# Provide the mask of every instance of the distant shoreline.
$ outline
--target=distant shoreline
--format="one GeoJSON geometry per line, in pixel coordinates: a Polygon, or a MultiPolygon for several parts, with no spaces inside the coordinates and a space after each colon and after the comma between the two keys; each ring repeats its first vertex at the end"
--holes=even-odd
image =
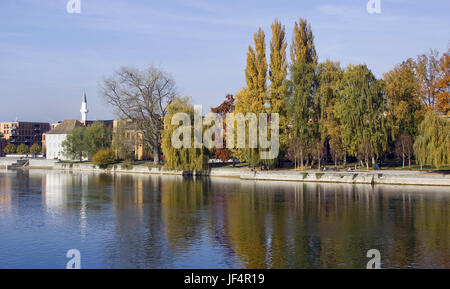
{"type": "MultiPolygon", "coordinates": [[[[152,168],[142,165],[136,165],[129,169],[125,168],[120,165],[114,165],[105,169],[100,168],[92,164],[67,164],[49,160],[35,159],[30,159],[29,166],[22,169],[31,169],[92,172],[100,173],[119,174],[126,173],[131,174],[168,175],[201,176],[214,177],[236,178],[244,180],[267,181],[311,182],[322,183],[372,184],[373,185],[381,184],[396,185],[450,186],[450,174],[441,172],[409,171],[380,170],[370,171],[363,171],[341,172],[337,171],[321,172],[314,170],[301,171],[287,170],[253,171],[247,168],[212,168],[208,171],[191,172],[189,171],[169,171],[152,168]]],[[[0,169],[4,169],[14,161],[3,159],[0,159],[0,169]]]]}

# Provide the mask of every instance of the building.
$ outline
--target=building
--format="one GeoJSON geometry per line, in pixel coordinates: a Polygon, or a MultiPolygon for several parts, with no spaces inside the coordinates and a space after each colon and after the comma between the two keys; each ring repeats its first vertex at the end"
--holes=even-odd
{"type": "Polygon", "coordinates": [[[84,126],[80,121],[76,120],[65,120],[57,126],[44,135],[45,142],[46,156],[47,159],[52,159],[67,160],[63,154],[63,149],[62,144],[64,140],[66,140],[67,136],[74,128],[78,127],[82,127],[84,126]]]}
{"type": "Polygon", "coordinates": [[[74,128],[79,127],[85,127],[89,126],[95,122],[102,122],[106,126],[112,131],[113,127],[113,120],[107,120],[93,121],[87,120],[87,113],[88,113],[86,92],[84,92],[80,111],[81,115],[81,121],[77,120],[66,120],[51,125],[51,130],[47,133],[42,136],[43,145],[44,145],[46,153],[46,158],[51,159],[68,160],[63,154],[63,148],[62,144],[64,140],[66,140],[67,136],[74,128]]]}
{"type": "Polygon", "coordinates": [[[0,123],[0,135],[2,135],[0,143],[3,143],[2,147],[7,143],[14,144],[16,147],[22,144],[29,146],[36,144],[40,145],[42,148],[42,135],[46,132],[50,130],[50,124],[41,122],[28,122],[17,121],[13,122],[6,122],[0,123]]]}
{"type": "Polygon", "coordinates": [[[144,145],[142,134],[137,128],[135,123],[130,120],[114,120],[113,125],[113,142],[121,142],[123,148],[127,149],[131,155],[134,155],[134,159],[139,160],[146,160],[152,158],[152,153],[150,149],[144,145]]]}

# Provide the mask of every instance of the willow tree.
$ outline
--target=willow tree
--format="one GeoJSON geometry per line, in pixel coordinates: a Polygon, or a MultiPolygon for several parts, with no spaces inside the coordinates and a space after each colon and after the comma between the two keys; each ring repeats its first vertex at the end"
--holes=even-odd
{"type": "Polygon", "coordinates": [[[450,161],[450,120],[447,118],[439,116],[435,112],[430,110],[426,114],[424,119],[419,126],[419,131],[414,144],[414,152],[417,160],[422,168],[425,165],[431,165],[439,168],[440,167],[448,165],[450,161]]]}
{"type": "Polygon", "coordinates": [[[285,28],[277,19],[271,24],[272,36],[270,44],[270,62],[269,79],[270,83],[269,90],[269,109],[268,113],[279,113],[280,133],[280,142],[281,152],[285,151],[288,144],[288,130],[287,107],[287,103],[286,103],[288,92],[286,80],[287,74],[287,65],[286,53],[287,43],[285,39],[285,28]]]}
{"type": "Polygon", "coordinates": [[[172,170],[200,171],[208,168],[209,153],[203,145],[199,148],[194,147],[194,133],[192,133],[192,127],[194,123],[194,108],[190,103],[189,98],[180,98],[176,97],[173,101],[167,108],[167,113],[164,119],[164,128],[162,132],[162,150],[165,160],[165,169],[172,170]],[[190,132],[181,136],[179,140],[187,145],[179,148],[175,147],[172,141],[175,130],[180,127],[180,124],[173,124],[173,116],[178,113],[184,113],[188,115],[189,125],[187,128],[190,132]]]}
{"type": "Polygon", "coordinates": [[[376,79],[372,72],[368,69],[366,65],[349,65],[342,78],[339,85],[339,98],[336,104],[336,112],[339,117],[343,145],[347,148],[350,155],[357,156],[363,156],[368,168],[369,166],[369,159],[372,158],[372,164],[375,165],[375,157],[379,157],[387,150],[387,129],[386,120],[384,115],[386,106],[383,91],[383,85],[382,81],[376,79]]]}
{"type": "Polygon", "coordinates": [[[319,131],[319,136],[322,141],[328,142],[332,158],[337,166],[337,160],[344,158],[345,153],[345,149],[342,145],[342,141],[339,118],[336,114],[335,107],[336,102],[339,96],[338,91],[338,86],[343,76],[343,72],[339,62],[334,62],[327,60],[327,61],[318,65],[317,72],[318,84],[319,84],[314,102],[314,106],[317,110],[316,114],[318,119],[319,131]]]}
{"type": "MultiPolygon", "coordinates": [[[[300,19],[299,23],[295,23],[290,53],[291,57],[291,65],[290,69],[291,75],[291,82],[293,94],[291,100],[289,113],[292,124],[292,137],[300,138],[308,142],[307,148],[317,132],[317,127],[314,123],[313,114],[313,100],[316,88],[316,76],[315,72],[317,63],[317,56],[315,48],[313,34],[310,26],[305,19],[300,19]]],[[[306,152],[301,152],[300,161],[302,167],[306,156],[306,152]]]]}
{"type": "MultiPolygon", "coordinates": [[[[246,87],[240,90],[236,95],[235,112],[244,114],[249,113],[253,113],[257,114],[266,112],[265,104],[267,100],[267,64],[266,55],[265,34],[261,28],[254,35],[254,42],[255,48],[249,46],[247,54],[247,65],[245,71],[246,83],[246,87]]],[[[260,162],[259,150],[256,148],[246,148],[244,149],[237,150],[236,154],[248,162],[250,166],[257,166],[260,162]]],[[[248,126],[246,130],[248,133],[248,126]]]]}

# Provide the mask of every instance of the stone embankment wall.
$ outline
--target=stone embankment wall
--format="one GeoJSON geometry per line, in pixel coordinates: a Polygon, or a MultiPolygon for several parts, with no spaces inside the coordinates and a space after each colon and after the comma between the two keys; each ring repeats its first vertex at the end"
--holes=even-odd
{"type": "MultiPolygon", "coordinates": [[[[193,172],[183,171],[171,171],[161,170],[157,168],[150,168],[144,165],[136,165],[130,168],[119,165],[114,165],[104,169],[92,164],[66,164],[57,162],[52,160],[34,159],[30,159],[29,169],[47,169],[96,172],[101,173],[136,173],[162,175],[185,175],[238,178],[248,180],[292,181],[297,182],[317,182],[340,183],[367,184],[383,184],[406,185],[427,185],[450,186],[450,174],[446,173],[442,173],[418,171],[401,171],[391,170],[340,172],[320,172],[312,170],[306,171],[279,170],[265,171],[252,171],[248,169],[230,168],[214,168],[208,171],[193,172]]],[[[4,169],[16,161],[15,159],[0,158],[0,169],[4,169]]]]}

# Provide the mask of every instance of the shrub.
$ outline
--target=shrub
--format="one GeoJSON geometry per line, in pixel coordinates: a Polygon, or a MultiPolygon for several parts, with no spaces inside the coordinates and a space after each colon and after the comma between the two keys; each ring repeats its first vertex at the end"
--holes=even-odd
{"type": "Polygon", "coordinates": [[[5,147],[4,152],[7,154],[14,154],[16,151],[16,146],[13,144],[9,144],[5,147]]]}
{"type": "Polygon", "coordinates": [[[95,153],[93,157],[93,163],[103,168],[107,167],[107,165],[115,163],[115,153],[112,149],[108,148],[104,149],[102,149],[95,153]]]}
{"type": "Polygon", "coordinates": [[[21,155],[28,154],[29,150],[28,146],[24,144],[20,144],[17,149],[17,153],[21,155]]]}
{"type": "Polygon", "coordinates": [[[37,144],[33,144],[30,148],[30,153],[32,154],[36,154],[34,155],[41,153],[41,147],[37,144]]]}

